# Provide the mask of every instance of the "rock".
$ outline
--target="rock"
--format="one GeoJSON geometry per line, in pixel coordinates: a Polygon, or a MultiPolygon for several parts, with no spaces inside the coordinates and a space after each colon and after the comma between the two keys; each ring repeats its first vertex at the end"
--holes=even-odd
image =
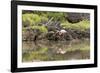
{"type": "Polygon", "coordinates": [[[88,13],[67,13],[67,17],[66,15],[67,20],[71,23],[76,23],[81,21],[85,19],[90,20],[90,14],[88,13]]]}
{"type": "Polygon", "coordinates": [[[81,13],[68,13],[67,18],[68,21],[72,23],[76,23],[81,21],[82,20],[81,13]]]}
{"type": "Polygon", "coordinates": [[[52,35],[54,35],[54,31],[49,31],[46,36],[47,39],[50,40],[54,40],[54,36],[52,35]]]}
{"type": "Polygon", "coordinates": [[[27,40],[25,41],[32,40],[33,40],[34,35],[32,34],[34,34],[32,30],[30,29],[25,30],[27,31],[22,32],[22,40],[27,40]]]}
{"type": "Polygon", "coordinates": [[[88,13],[82,13],[81,15],[83,20],[84,19],[90,20],[90,14],[88,13]]]}

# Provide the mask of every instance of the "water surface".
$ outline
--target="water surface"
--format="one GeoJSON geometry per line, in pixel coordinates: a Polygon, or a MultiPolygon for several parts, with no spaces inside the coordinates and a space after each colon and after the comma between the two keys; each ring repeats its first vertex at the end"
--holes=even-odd
{"type": "Polygon", "coordinates": [[[90,57],[90,44],[88,39],[86,40],[81,40],[65,41],[51,41],[43,40],[35,42],[31,41],[23,41],[22,50],[22,61],[25,62],[32,62],[47,61],[52,61],[67,60],[80,60],[89,59],[90,57]]]}

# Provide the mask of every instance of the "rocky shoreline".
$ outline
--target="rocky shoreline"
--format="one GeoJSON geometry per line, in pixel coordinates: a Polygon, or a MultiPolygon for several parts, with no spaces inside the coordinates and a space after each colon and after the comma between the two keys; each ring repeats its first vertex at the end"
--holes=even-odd
{"type": "Polygon", "coordinates": [[[42,33],[38,30],[37,29],[35,33],[34,30],[30,29],[27,29],[25,33],[24,31],[22,34],[22,40],[25,41],[33,41],[45,39],[50,40],[58,41],[58,40],[62,41],[67,40],[80,39],[86,38],[90,38],[90,30],[89,29],[85,31],[74,30],[70,29],[66,29],[53,31],[50,31],[46,33],[42,33]],[[66,32],[63,32],[64,31],[66,32]]]}

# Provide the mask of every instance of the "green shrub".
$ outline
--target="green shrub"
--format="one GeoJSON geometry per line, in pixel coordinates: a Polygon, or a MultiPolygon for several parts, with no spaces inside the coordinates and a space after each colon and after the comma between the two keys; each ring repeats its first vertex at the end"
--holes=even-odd
{"type": "Polygon", "coordinates": [[[40,31],[45,33],[48,32],[47,28],[44,26],[33,26],[32,29],[39,29],[40,31]]]}
{"type": "Polygon", "coordinates": [[[68,21],[65,22],[61,24],[62,27],[66,29],[66,28],[78,30],[82,31],[86,31],[85,30],[90,28],[90,22],[88,20],[84,20],[82,21],[77,23],[73,23],[73,24],[68,22],[68,21]]]}
{"type": "Polygon", "coordinates": [[[41,21],[46,22],[48,21],[48,18],[44,16],[40,16],[41,20],[41,21]]]}
{"type": "Polygon", "coordinates": [[[23,26],[26,22],[27,24],[32,26],[33,25],[38,25],[39,22],[40,24],[41,20],[40,16],[36,14],[31,14],[33,13],[30,14],[26,13],[28,14],[23,14],[22,16],[23,26]]]}
{"type": "MultiPolygon", "coordinates": [[[[52,18],[53,16],[53,20],[57,21],[58,20],[62,22],[65,21],[65,13],[61,12],[57,13],[59,12],[47,12],[47,14],[46,14],[48,18],[52,18]]],[[[67,16],[67,13],[66,14],[67,16]]]]}

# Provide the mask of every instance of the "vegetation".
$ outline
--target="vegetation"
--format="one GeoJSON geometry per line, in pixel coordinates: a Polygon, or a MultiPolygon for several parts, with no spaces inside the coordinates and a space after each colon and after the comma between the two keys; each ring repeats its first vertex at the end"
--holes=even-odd
{"type": "Polygon", "coordinates": [[[39,61],[46,61],[63,60],[80,59],[89,59],[90,57],[90,23],[89,17],[86,17],[90,15],[87,13],[79,13],[57,12],[35,11],[23,10],[22,13],[22,39],[23,43],[22,48],[23,48],[22,55],[23,59],[22,57],[23,62],[27,62],[32,61],[30,62],[39,61]],[[85,16],[82,16],[83,15],[85,16]]]}
{"type": "Polygon", "coordinates": [[[40,31],[45,33],[48,32],[47,28],[44,26],[32,26],[33,31],[34,29],[38,29],[40,31]]]}
{"type": "Polygon", "coordinates": [[[39,15],[35,14],[23,14],[22,16],[23,26],[29,26],[38,25],[41,21],[41,17],[40,19],[39,15]]]}
{"type": "Polygon", "coordinates": [[[72,29],[82,31],[84,31],[90,28],[90,22],[89,21],[84,19],[84,20],[81,21],[77,23],[72,23],[74,24],[67,22],[69,21],[67,21],[63,23],[61,23],[61,26],[66,29],[72,29]]]}
{"type": "MultiPolygon", "coordinates": [[[[71,17],[69,15],[70,19],[70,21],[68,21],[68,15],[68,14],[72,15],[71,14],[75,15],[74,13],[70,13],[72,14],[65,12],[67,13],[63,12],[47,12],[43,11],[45,12],[41,11],[23,11],[22,17],[23,29],[23,33],[24,33],[28,30],[28,31],[31,30],[33,31],[33,36],[35,32],[36,33],[40,32],[42,35],[42,33],[47,33],[47,36],[50,35],[48,36],[53,36],[51,37],[46,37],[46,34],[44,35],[45,37],[45,39],[60,40],[62,39],[58,39],[63,37],[59,36],[59,32],[58,34],[55,32],[58,31],[60,32],[60,30],[65,30],[69,33],[64,34],[64,36],[67,36],[62,38],[67,39],[71,39],[75,37],[73,36],[81,38],[84,37],[82,38],[87,37],[88,37],[90,36],[86,34],[89,34],[89,31],[86,30],[89,30],[90,26],[90,22],[88,18],[87,20],[86,17],[82,17],[84,18],[81,20],[79,20],[80,16],[78,16],[78,14],[77,12],[77,16],[73,17],[71,17]],[[73,19],[75,19],[75,22],[78,18],[78,22],[76,23],[71,23],[71,21],[70,23],[71,19],[72,18],[72,22],[74,21],[73,19]],[[51,34],[51,30],[53,33],[54,34],[51,34]],[[74,30],[75,31],[70,31],[70,30],[74,30]],[[77,18],[77,19],[74,18],[78,17],[77,18]],[[76,32],[77,30],[78,34],[76,32]],[[72,34],[74,33],[75,35],[72,34]],[[57,39],[52,39],[55,38],[57,39]],[[27,29],[28,27],[29,29],[27,29]],[[55,35],[56,33],[57,35],[55,35]]],[[[24,38],[24,36],[28,37],[26,36],[30,34],[25,34],[27,35],[23,35],[24,38]]],[[[38,36],[41,36],[40,33],[38,36]]],[[[37,40],[37,36],[35,37],[37,40]]],[[[80,15],[80,12],[79,14],[80,15]]]]}

